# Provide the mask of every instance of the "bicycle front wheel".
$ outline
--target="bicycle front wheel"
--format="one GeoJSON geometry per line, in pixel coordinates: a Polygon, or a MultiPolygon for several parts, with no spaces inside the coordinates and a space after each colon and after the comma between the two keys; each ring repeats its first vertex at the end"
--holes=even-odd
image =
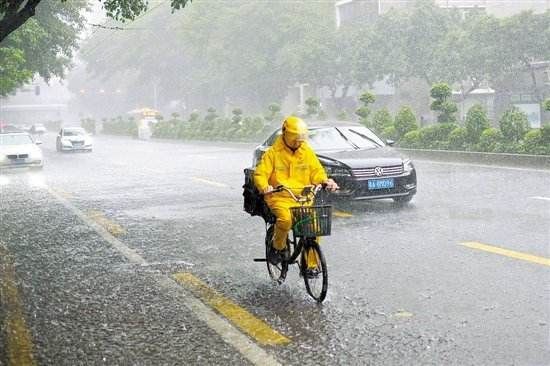
{"type": "Polygon", "coordinates": [[[268,229],[266,233],[265,243],[266,249],[266,260],[268,272],[272,280],[280,284],[285,281],[288,269],[288,264],[285,260],[277,264],[273,264],[268,260],[272,245],[273,241],[274,225],[271,225],[268,229]]]}
{"type": "Polygon", "coordinates": [[[313,298],[320,303],[325,299],[328,288],[328,275],[326,261],[319,245],[314,241],[306,245],[302,252],[301,261],[301,270],[307,292],[313,298]],[[315,266],[311,265],[316,262],[315,266]]]}

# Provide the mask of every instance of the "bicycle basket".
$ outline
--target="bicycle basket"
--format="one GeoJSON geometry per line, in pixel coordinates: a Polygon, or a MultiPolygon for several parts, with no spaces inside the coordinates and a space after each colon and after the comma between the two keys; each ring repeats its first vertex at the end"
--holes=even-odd
{"type": "Polygon", "coordinates": [[[331,235],[331,225],[332,207],[327,205],[321,206],[308,206],[294,207],[290,208],[292,215],[292,229],[295,236],[307,237],[326,236],[331,235]]]}

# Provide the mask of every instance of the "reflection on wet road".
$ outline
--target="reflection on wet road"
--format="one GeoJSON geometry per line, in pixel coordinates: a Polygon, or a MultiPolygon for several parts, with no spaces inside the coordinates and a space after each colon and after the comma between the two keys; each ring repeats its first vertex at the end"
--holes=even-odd
{"type": "MultiPolygon", "coordinates": [[[[548,257],[550,210],[550,198],[549,172],[423,162],[417,162],[419,192],[410,205],[401,208],[388,200],[336,205],[332,234],[322,242],[329,269],[329,294],[321,307],[309,298],[295,268],[291,268],[286,282],[281,287],[269,282],[265,265],[251,260],[263,255],[263,221],[242,212],[242,170],[250,164],[252,144],[176,143],[150,142],[98,136],[93,154],[58,154],[47,135],[44,144],[46,163],[43,173],[20,172],[0,175],[0,239],[12,259],[23,317],[34,346],[33,354],[38,364],[321,364],[385,365],[444,364],[550,364],[550,352],[547,347],[550,317],[548,257]],[[260,323],[289,342],[265,343],[255,338],[226,313],[260,323]],[[542,264],[508,255],[463,246],[468,241],[542,259],[542,264]],[[173,278],[184,273],[202,286],[202,292],[177,283],[173,278]]],[[[9,360],[7,347],[0,347],[0,365],[9,360]]],[[[0,321],[5,325],[7,304],[3,300],[0,321]]],[[[0,344],[7,345],[10,335],[0,331],[0,344]]]]}

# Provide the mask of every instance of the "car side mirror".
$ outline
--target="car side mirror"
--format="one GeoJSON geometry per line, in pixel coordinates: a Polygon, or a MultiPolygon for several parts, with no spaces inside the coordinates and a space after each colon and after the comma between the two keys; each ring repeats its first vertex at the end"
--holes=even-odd
{"type": "Polygon", "coordinates": [[[395,143],[395,141],[390,139],[388,139],[387,138],[386,143],[388,146],[393,146],[395,143]]]}

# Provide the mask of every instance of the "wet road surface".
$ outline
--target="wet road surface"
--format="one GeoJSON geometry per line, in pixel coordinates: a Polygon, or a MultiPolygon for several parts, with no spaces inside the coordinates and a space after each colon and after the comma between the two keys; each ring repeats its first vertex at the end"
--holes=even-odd
{"type": "Polygon", "coordinates": [[[387,200],[337,206],[332,233],[322,244],[329,268],[329,294],[321,307],[310,299],[294,267],[281,287],[269,282],[265,265],[251,260],[263,256],[264,221],[242,212],[242,171],[252,160],[253,144],[149,142],[102,136],[95,139],[94,153],[59,154],[51,135],[44,137],[45,170],[0,175],[0,262],[1,300],[0,365],[14,364],[14,355],[30,354],[35,363],[47,365],[104,364],[251,364],[336,365],[480,365],[550,365],[550,250],[550,172],[417,161],[419,192],[408,206],[400,207],[387,200]],[[238,323],[246,312],[287,341],[265,341],[253,335],[258,326],[238,323]],[[220,297],[215,304],[191,288],[195,278],[220,297]],[[237,323],[227,319],[228,309],[239,309],[237,323]],[[27,328],[28,338],[12,335],[27,328]],[[189,280],[177,282],[178,274],[189,280]]]}

